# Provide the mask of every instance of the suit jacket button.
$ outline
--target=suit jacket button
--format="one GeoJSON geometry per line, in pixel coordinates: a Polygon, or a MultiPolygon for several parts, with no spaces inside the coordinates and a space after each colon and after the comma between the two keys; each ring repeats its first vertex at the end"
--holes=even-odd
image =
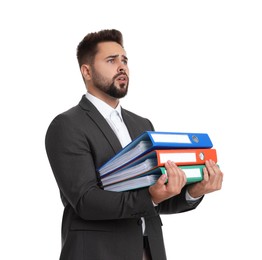
{"type": "Polygon", "coordinates": [[[142,225],[143,222],[142,219],[139,219],[137,222],[138,225],[142,225]]]}

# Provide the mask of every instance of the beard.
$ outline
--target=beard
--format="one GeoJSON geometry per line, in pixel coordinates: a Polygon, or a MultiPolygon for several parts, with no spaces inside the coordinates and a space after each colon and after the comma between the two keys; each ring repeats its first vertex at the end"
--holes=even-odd
{"type": "Polygon", "coordinates": [[[109,79],[103,76],[93,67],[92,69],[93,77],[93,82],[94,86],[103,92],[114,98],[122,98],[126,95],[128,91],[129,79],[127,75],[127,74],[122,72],[117,74],[111,79],[109,79]],[[127,78],[127,82],[125,85],[124,83],[119,85],[119,87],[116,86],[115,83],[116,78],[120,76],[121,75],[125,75],[127,78]]]}

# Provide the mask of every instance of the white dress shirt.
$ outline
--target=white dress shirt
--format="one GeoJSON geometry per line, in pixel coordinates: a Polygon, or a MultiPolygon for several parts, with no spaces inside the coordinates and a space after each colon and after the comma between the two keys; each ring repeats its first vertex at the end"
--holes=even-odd
{"type": "Polygon", "coordinates": [[[123,119],[121,113],[121,107],[119,103],[115,109],[110,106],[106,103],[87,92],[86,95],[87,99],[95,105],[95,106],[107,121],[117,136],[122,146],[123,147],[124,147],[129,143],[131,142],[131,138],[128,131],[126,126],[123,121],[123,119]]]}

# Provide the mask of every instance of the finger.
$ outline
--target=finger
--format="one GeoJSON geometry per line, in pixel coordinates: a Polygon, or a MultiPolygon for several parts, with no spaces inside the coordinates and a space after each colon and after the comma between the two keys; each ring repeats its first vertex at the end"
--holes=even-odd
{"type": "Polygon", "coordinates": [[[209,181],[209,176],[208,171],[206,167],[204,167],[203,170],[203,180],[207,182],[209,181]]]}
{"type": "Polygon", "coordinates": [[[182,186],[186,185],[187,179],[185,172],[174,163],[174,167],[176,168],[176,171],[179,176],[179,180],[180,179],[182,183],[181,182],[182,186]]]}
{"type": "Polygon", "coordinates": [[[169,160],[165,163],[166,172],[167,170],[167,175],[171,172],[172,172],[174,167],[173,163],[169,160]]]}
{"type": "Polygon", "coordinates": [[[162,174],[158,179],[156,183],[153,185],[157,188],[161,188],[164,184],[165,186],[165,184],[167,180],[167,174],[162,174]]]}
{"type": "Polygon", "coordinates": [[[175,163],[171,161],[167,161],[165,165],[166,170],[168,178],[170,178],[174,177],[177,171],[177,167],[175,163]]]}
{"type": "Polygon", "coordinates": [[[223,173],[221,171],[219,167],[214,161],[210,160],[206,162],[207,167],[209,175],[210,176],[209,181],[212,186],[210,186],[213,190],[217,190],[221,189],[222,185],[223,177],[223,173]]]}
{"type": "Polygon", "coordinates": [[[215,175],[214,165],[215,167],[216,164],[211,160],[207,160],[205,164],[208,171],[208,174],[211,175],[215,175]]]}
{"type": "Polygon", "coordinates": [[[222,186],[223,178],[223,173],[218,166],[215,168],[215,179],[214,181],[215,183],[219,190],[222,186]]]}
{"type": "Polygon", "coordinates": [[[186,181],[186,176],[184,171],[175,164],[174,162],[170,161],[169,161],[167,165],[168,183],[168,184],[172,185],[176,185],[183,186],[185,185],[187,180],[186,181]]]}
{"type": "Polygon", "coordinates": [[[213,169],[216,175],[221,175],[222,173],[220,167],[216,164],[214,164],[213,169]]]}
{"type": "Polygon", "coordinates": [[[171,179],[172,181],[173,174],[174,174],[172,165],[171,161],[167,161],[165,164],[166,171],[166,175],[167,181],[168,179],[167,185],[169,185],[170,181],[172,182],[171,179]]]}
{"type": "Polygon", "coordinates": [[[223,173],[222,173],[220,168],[214,161],[210,160],[211,161],[207,162],[207,165],[209,165],[208,170],[210,174],[211,175],[216,176],[214,177],[220,179],[223,178],[223,173]]]}

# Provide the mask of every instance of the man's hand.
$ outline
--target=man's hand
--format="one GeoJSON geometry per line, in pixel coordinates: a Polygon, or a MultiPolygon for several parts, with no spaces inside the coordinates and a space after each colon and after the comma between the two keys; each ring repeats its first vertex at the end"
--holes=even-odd
{"type": "Polygon", "coordinates": [[[221,189],[222,185],[223,178],[223,174],[217,164],[211,160],[206,162],[206,166],[203,171],[204,175],[204,177],[202,181],[191,185],[188,187],[188,191],[190,195],[194,198],[200,197],[208,193],[210,193],[221,189]]]}
{"type": "Polygon", "coordinates": [[[165,165],[165,166],[167,173],[162,175],[155,184],[149,187],[149,192],[151,195],[152,201],[156,204],[161,203],[161,202],[174,196],[179,194],[186,183],[186,176],[183,170],[177,167],[175,163],[170,161],[168,161],[165,165]],[[166,184],[166,182],[168,178],[168,182],[166,184]]]}

